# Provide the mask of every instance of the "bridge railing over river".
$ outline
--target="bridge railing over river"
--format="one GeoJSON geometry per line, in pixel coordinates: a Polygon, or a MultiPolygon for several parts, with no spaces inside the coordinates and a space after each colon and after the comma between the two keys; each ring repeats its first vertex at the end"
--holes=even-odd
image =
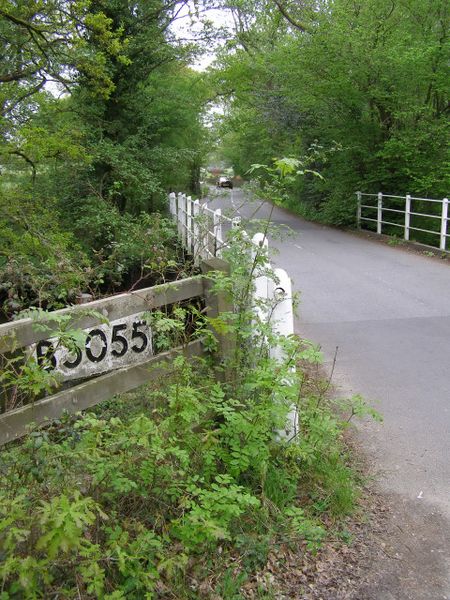
{"type": "Polygon", "coordinates": [[[448,198],[438,199],[431,199],[412,196],[408,194],[401,196],[384,194],[380,192],[376,194],[357,192],[357,220],[358,228],[362,227],[375,230],[379,234],[386,233],[395,235],[395,231],[399,230],[403,239],[407,241],[412,240],[434,247],[438,247],[443,251],[447,250],[448,243],[447,239],[450,235],[448,231],[448,198]]]}

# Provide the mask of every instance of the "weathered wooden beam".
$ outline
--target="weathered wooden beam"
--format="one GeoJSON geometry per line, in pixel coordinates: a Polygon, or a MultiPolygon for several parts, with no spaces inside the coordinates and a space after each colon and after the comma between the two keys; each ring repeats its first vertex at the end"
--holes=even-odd
{"type": "Polygon", "coordinates": [[[188,343],[185,347],[179,347],[151,358],[150,360],[142,364],[114,371],[48,397],[34,403],[0,415],[0,446],[27,434],[28,429],[31,424],[41,424],[46,421],[60,418],[65,412],[71,414],[93,406],[118,394],[123,393],[140,386],[150,380],[165,374],[176,356],[183,355],[187,357],[201,356],[203,352],[202,339],[188,343]]]}
{"type": "Polygon", "coordinates": [[[52,337],[52,332],[59,330],[57,322],[52,316],[56,318],[61,315],[71,315],[72,319],[70,325],[73,328],[85,329],[100,324],[102,320],[88,312],[94,310],[110,321],[163,306],[203,295],[203,283],[201,275],[193,277],[165,284],[108,297],[85,304],[54,311],[46,316],[45,320],[39,320],[39,325],[47,326],[45,331],[37,328],[38,322],[30,318],[23,319],[0,325],[0,354],[52,337]]]}

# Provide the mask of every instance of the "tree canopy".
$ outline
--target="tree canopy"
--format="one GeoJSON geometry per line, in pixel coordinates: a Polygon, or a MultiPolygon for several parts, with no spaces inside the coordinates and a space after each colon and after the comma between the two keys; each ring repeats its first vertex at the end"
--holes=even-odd
{"type": "Polygon", "coordinates": [[[253,162],[269,162],[275,156],[304,154],[311,148],[323,150],[315,165],[324,176],[324,180],[306,178],[294,195],[294,201],[305,203],[314,214],[320,214],[326,220],[338,223],[353,221],[354,207],[351,198],[355,190],[412,193],[440,198],[448,194],[448,146],[449,82],[447,74],[449,55],[448,27],[449,23],[448,3],[442,0],[366,0],[362,3],[339,0],[300,3],[275,1],[271,2],[242,2],[235,6],[236,35],[221,54],[214,75],[218,86],[228,92],[221,132],[225,154],[239,173],[244,174],[253,162]]]}
{"type": "MultiPolygon", "coordinates": [[[[170,27],[185,5],[184,1],[151,0],[130,2],[123,0],[52,0],[47,2],[0,0],[0,35],[2,39],[2,70],[0,74],[0,156],[1,184],[0,283],[7,312],[34,302],[51,307],[68,301],[73,293],[89,289],[95,293],[111,282],[121,283],[118,268],[125,278],[127,268],[133,268],[131,257],[143,261],[137,246],[148,223],[143,215],[165,207],[163,200],[168,189],[198,190],[198,174],[205,153],[208,134],[202,119],[202,110],[210,94],[205,81],[188,65],[198,51],[198,43],[179,40],[170,27]],[[127,246],[130,228],[134,228],[134,251],[127,246]]],[[[198,33],[199,42],[209,33],[198,33]]]]}

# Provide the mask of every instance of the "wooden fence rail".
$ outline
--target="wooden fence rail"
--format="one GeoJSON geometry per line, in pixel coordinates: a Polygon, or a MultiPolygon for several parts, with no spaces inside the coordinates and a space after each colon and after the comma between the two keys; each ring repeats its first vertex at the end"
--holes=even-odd
{"type": "MultiPolygon", "coordinates": [[[[230,307],[226,299],[211,292],[211,280],[206,274],[210,271],[228,271],[228,266],[224,261],[215,258],[205,262],[202,269],[205,274],[177,281],[110,297],[82,305],[48,313],[38,322],[30,318],[20,320],[0,325],[0,352],[4,354],[12,351],[52,337],[57,330],[58,316],[67,315],[71,317],[70,324],[72,328],[83,329],[94,327],[100,324],[105,318],[111,321],[194,298],[204,298],[207,313],[216,316],[218,307],[222,310],[230,307]],[[43,331],[35,325],[45,325],[47,329],[43,331]],[[94,310],[98,315],[92,314],[94,310]]],[[[6,412],[0,415],[0,445],[4,444],[25,435],[31,424],[40,424],[50,419],[57,419],[65,413],[73,414],[81,410],[95,405],[117,394],[131,390],[156,377],[167,369],[176,356],[183,355],[188,357],[201,356],[203,352],[202,338],[152,357],[138,364],[129,364],[34,402],[6,412]]]]}

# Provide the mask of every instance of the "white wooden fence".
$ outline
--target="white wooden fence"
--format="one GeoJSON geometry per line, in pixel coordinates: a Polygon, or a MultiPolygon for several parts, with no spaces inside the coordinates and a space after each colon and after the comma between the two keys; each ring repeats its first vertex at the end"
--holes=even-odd
{"type": "MultiPolygon", "coordinates": [[[[169,210],[177,226],[180,240],[185,250],[192,255],[196,264],[200,261],[216,257],[221,259],[224,249],[228,247],[227,237],[222,228],[222,224],[228,224],[229,228],[241,227],[241,217],[230,218],[222,214],[221,209],[210,209],[207,201],[201,202],[183,194],[170,193],[169,198],[169,210]]],[[[273,331],[282,336],[294,335],[294,317],[292,297],[292,282],[286,271],[279,268],[272,268],[268,259],[268,239],[264,233],[256,233],[252,239],[252,252],[254,259],[258,254],[260,266],[254,273],[254,298],[256,317],[263,323],[271,323],[273,331]]],[[[296,408],[292,407],[285,431],[280,433],[290,438],[297,435],[298,419],[296,408]]],[[[283,349],[280,345],[270,348],[271,358],[281,361],[285,358],[283,349]]],[[[245,231],[243,236],[249,238],[245,231]]]]}
{"type": "Polygon", "coordinates": [[[371,222],[376,223],[376,230],[379,235],[383,232],[382,226],[385,225],[397,227],[403,230],[403,238],[408,241],[410,238],[411,231],[416,231],[437,236],[439,241],[439,248],[444,251],[447,249],[447,239],[450,235],[448,232],[448,206],[449,202],[448,198],[438,199],[433,199],[414,197],[409,194],[405,196],[388,195],[380,192],[377,194],[370,194],[357,191],[357,224],[359,229],[362,225],[362,222],[371,222]],[[423,217],[427,219],[433,219],[436,224],[436,229],[429,229],[413,226],[411,224],[411,217],[423,217]],[[429,214],[429,212],[423,212],[417,207],[420,203],[441,204],[439,214],[429,214]],[[403,215],[401,223],[386,220],[386,213],[403,215]],[[404,207],[398,205],[394,208],[391,206],[386,206],[386,200],[392,200],[398,203],[404,200],[404,207]],[[376,199],[376,204],[368,204],[370,198],[376,199]]]}
{"type": "Polygon", "coordinates": [[[169,209],[177,225],[179,237],[185,250],[193,256],[196,266],[202,260],[206,260],[213,257],[221,258],[222,252],[226,245],[223,234],[222,225],[227,222],[231,227],[239,226],[240,218],[231,219],[222,214],[221,209],[210,210],[206,201],[202,203],[198,200],[194,200],[189,196],[181,193],[177,195],[172,192],[169,196],[169,209]]]}

